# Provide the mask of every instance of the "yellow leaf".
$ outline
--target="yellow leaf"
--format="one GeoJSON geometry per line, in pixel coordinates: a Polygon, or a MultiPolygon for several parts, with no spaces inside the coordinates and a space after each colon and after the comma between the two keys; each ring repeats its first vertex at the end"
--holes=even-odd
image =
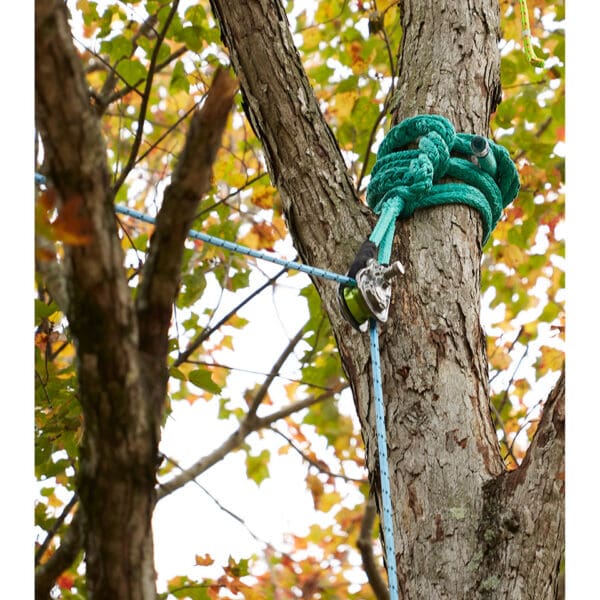
{"type": "Polygon", "coordinates": [[[317,27],[308,27],[302,34],[304,42],[304,50],[315,49],[319,44],[322,38],[321,33],[317,27]]]}
{"type": "Polygon", "coordinates": [[[205,553],[204,556],[198,555],[198,553],[195,557],[195,564],[199,566],[208,566],[213,564],[214,560],[209,554],[205,553]]]}
{"type": "Polygon", "coordinates": [[[503,257],[506,264],[510,267],[515,268],[524,263],[525,261],[523,250],[513,245],[507,245],[503,250],[503,257]]]}
{"type": "Polygon", "coordinates": [[[261,208],[265,209],[269,209],[273,207],[274,195],[276,194],[276,190],[271,186],[257,186],[254,190],[251,200],[253,204],[261,208]]]}
{"type": "Polygon", "coordinates": [[[54,494],[51,494],[48,498],[48,505],[52,507],[57,508],[63,506],[63,502],[54,494]]]}
{"type": "Polygon", "coordinates": [[[557,371],[561,370],[564,363],[564,354],[562,351],[545,345],[540,347],[541,355],[538,364],[541,373],[544,373],[549,370],[557,371]]]}
{"type": "Polygon", "coordinates": [[[348,91],[336,95],[332,106],[330,112],[341,120],[348,118],[358,97],[357,91],[348,91]]]}
{"type": "Polygon", "coordinates": [[[312,496],[315,509],[319,510],[320,499],[323,493],[324,489],[323,484],[317,476],[309,473],[306,478],[306,482],[309,490],[312,496]]]}
{"type": "Polygon", "coordinates": [[[251,230],[250,232],[238,240],[238,243],[252,249],[258,249],[260,244],[260,238],[258,234],[251,230]]]}
{"type": "Polygon", "coordinates": [[[341,499],[341,495],[336,491],[322,495],[320,500],[319,509],[323,512],[328,512],[331,508],[335,506],[339,506],[341,499]]]}

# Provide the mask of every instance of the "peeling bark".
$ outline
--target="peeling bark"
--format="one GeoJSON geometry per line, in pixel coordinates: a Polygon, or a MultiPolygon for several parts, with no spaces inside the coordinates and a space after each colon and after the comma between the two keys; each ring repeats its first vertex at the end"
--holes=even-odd
{"type": "MultiPolygon", "coordinates": [[[[546,511],[562,515],[563,499],[554,464],[563,453],[563,440],[558,434],[538,433],[548,444],[534,443],[525,464],[514,475],[505,472],[490,414],[485,337],[479,324],[481,227],[478,212],[459,204],[418,211],[410,220],[398,224],[393,254],[408,270],[395,289],[389,319],[380,337],[398,573],[402,598],[552,598],[563,537],[562,518],[550,519],[546,511]],[[502,546],[502,561],[485,559],[493,554],[482,539],[482,522],[496,523],[508,506],[528,502],[526,510],[549,525],[502,546]],[[500,504],[492,491],[531,472],[531,486],[520,485],[500,504]],[[508,564],[516,559],[524,582],[505,588],[508,564]],[[550,555],[549,561],[520,561],[535,546],[550,555]]],[[[211,0],[245,98],[246,112],[264,148],[272,179],[280,191],[284,210],[298,252],[308,263],[344,273],[374,220],[357,200],[338,148],[318,108],[291,37],[284,10],[278,0],[233,3],[211,0]]],[[[414,114],[434,112],[448,117],[459,131],[486,134],[490,115],[499,101],[499,12],[497,1],[448,0],[435,4],[406,0],[401,3],[403,37],[399,80],[392,107],[396,122],[414,114]]],[[[331,323],[354,395],[367,453],[367,462],[376,497],[380,496],[368,342],[340,319],[334,285],[315,281],[331,323]]],[[[543,421],[539,429],[548,430],[557,418],[543,421]]]]}

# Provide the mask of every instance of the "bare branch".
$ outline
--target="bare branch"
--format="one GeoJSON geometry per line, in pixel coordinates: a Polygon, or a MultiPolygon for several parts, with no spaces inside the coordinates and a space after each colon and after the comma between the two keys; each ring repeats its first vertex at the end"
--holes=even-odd
{"type": "MultiPolygon", "coordinates": [[[[219,509],[226,513],[241,524],[251,536],[257,541],[264,544],[269,547],[273,548],[272,544],[257,536],[249,527],[244,520],[235,513],[226,507],[212,494],[201,484],[196,480],[191,481],[198,487],[217,505],[219,509]]],[[[175,460],[165,455],[163,455],[165,459],[176,467],[183,473],[185,473],[185,469],[178,464],[175,460]]]]}
{"type": "Polygon", "coordinates": [[[368,480],[355,478],[339,473],[335,473],[323,467],[324,462],[317,462],[310,457],[300,448],[296,445],[292,439],[276,428],[271,426],[270,430],[282,437],[289,445],[293,449],[307,462],[314,467],[320,472],[331,477],[342,479],[348,482],[361,483],[368,483],[368,480]]]}
{"type": "Polygon", "coordinates": [[[54,585],[57,578],[60,574],[72,565],[83,546],[83,537],[81,515],[77,510],[70,525],[61,539],[61,544],[45,563],[38,566],[35,570],[35,596],[36,600],[50,600],[50,591],[54,585]]]}
{"type": "Polygon", "coordinates": [[[264,400],[267,394],[269,388],[281,369],[283,365],[292,353],[304,334],[304,324],[289,342],[287,346],[274,364],[270,372],[259,389],[256,393],[250,405],[246,418],[247,421],[252,421],[256,418],[256,413],[260,405],[264,400]]]}
{"type": "Polygon", "coordinates": [[[371,494],[365,506],[365,510],[361,524],[360,534],[357,542],[357,546],[361,554],[364,569],[377,600],[389,600],[389,594],[388,589],[382,577],[373,552],[373,540],[371,535],[377,512],[375,497],[371,494]]]}
{"type": "Polygon", "coordinates": [[[52,528],[48,532],[46,537],[35,553],[35,565],[38,565],[44,553],[50,544],[52,540],[62,525],[77,501],[77,495],[75,492],[72,497],[56,520],[52,528]]]}
{"type": "Polygon", "coordinates": [[[137,155],[141,142],[143,134],[143,128],[151,92],[152,88],[153,80],[157,65],[158,55],[168,29],[178,9],[179,0],[174,1],[162,29],[159,33],[151,56],[146,83],[140,107],[137,130],[127,163],[120,174],[113,187],[113,193],[115,194],[124,182],[132,168],[135,166],[137,155]]]}
{"type": "Polygon", "coordinates": [[[219,320],[216,324],[209,328],[205,329],[193,340],[189,344],[185,351],[179,355],[172,365],[176,367],[187,361],[193,352],[217,330],[236,314],[241,309],[259,294],[267,288],[274,284],[281,275],[287,271],[287,268],[284,268],[259,287],[219,320]]]}

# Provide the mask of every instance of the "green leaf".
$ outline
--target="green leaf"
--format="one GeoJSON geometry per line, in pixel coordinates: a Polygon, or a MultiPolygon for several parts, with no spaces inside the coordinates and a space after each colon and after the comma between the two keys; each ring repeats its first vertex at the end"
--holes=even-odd
{"type": "Polygon", "coordinates": [[[235,291],[248,287],[249,281],[250,271],[246,269],[237,272],[234,276],[230,278],[229,282],[230,290],[235,291]]]}
{"type": "Polygon", "coordinates": [[[184,43],[189,50],[196,52],[202,51],[204,38],[204,30],[196,26],[186,26],[179,32],[178,39],[184,43]]]}
{"type": "Polygon", "coordinates": [[[182,61],[177,61],[172,74],[171,80],[169,84],[169,88],[170,92],[183,91],[187,93],[189,92],[189,82],[182,61]]]}
{"type": "Polygon", "coordinates": [[[133,59],[124,59],[116,67],[117,72],[120,76],[128,85],[133,86],[147,77],[147,69],[141,64],[139,60],[133,59]]]}
{"type": "Polygon", "coordinates": [[[179,369],[175,367],[170,367],[169,371],[169,375],[174,378],[179,380],[186,381],[187,379],[184,373],[179,369]]]}
{"type": "Polygon", "coordinates": [[[207,26],[207,16],[206,11],[201,5],[197,4],[189,7],[185,12],[185,18],[191,22],[195,27],[203,28],[207,26]]]}
{"type": "Polygon", "coordinates": [[[199,369],[189,373],[188,377],[189,381],[196,386],[209,392],[213,394],[219,394],[221,391],[221,387],[214,382],[209,371],[205,369],[199,369]]]}
{"type": "Polygon", "coordinates": [[[265,449],[257,456],[247,455],[246,460],[247,478],[254,480],[258,486],[264,480],[269,477],[268,463],[270,459],[270,452],[265,449]]]}
{"type": "Polygon", "coordinates": [[[237,561],[231,556],[229,556],[228,561],[228,565],[227,570],[232,576],[237,577],[241,577],[249,575],[249,559],[241,559],[237,561]]]}
{"type": "Polygon", "coordinates": [[[118,35],[111,39],[102,41],[100,45],[100,52],[103,54],[108,54],[112,62],[116,63],[119,60],[130,57],[133,47],[131,40],[122,35],[118,35]]]}
{"type": "Polygon", "coordinates": [[[38,322],[42,319],[48,318],[53,314],[60,310],[54,301],[47,304],[38,299],[35,299],[35,321],[38,322]]]}

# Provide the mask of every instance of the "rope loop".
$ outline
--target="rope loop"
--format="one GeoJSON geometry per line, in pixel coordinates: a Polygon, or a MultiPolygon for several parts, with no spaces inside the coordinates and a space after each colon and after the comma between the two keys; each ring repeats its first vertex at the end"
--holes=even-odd
{"type": "Polygon", "coordinates": [[[371,241],[379,246],[379,260],[383,265],[389,262],[396,218],[410,218],[416,209],[451,203],[467,204],[478,210],[482,217],[484,245],[501,216],[503,209],[517,196],[519,189],[518,173],[506,148],[472,134],[456,133],[451,123],[441,115],[420,115],[405,120],[391,129],[381,143],[367,190],[367,203],[380,218],[370,237],[371,241]],[[484,141],[486,150],[477,154],[473,151],[473,144],[484,141]],[[459,183],[439,183],[444,178],[458,179],[459,183]],[[480,158],[488,155],[485,161],[480,158]]]}

